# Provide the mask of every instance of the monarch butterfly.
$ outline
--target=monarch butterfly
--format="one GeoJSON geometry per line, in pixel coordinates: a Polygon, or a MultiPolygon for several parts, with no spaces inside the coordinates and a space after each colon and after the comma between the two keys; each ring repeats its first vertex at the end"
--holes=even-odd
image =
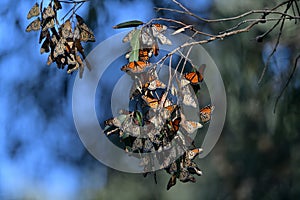
{"type": "Polygon", "coordinates": [[[70,65],[76,65],[77,64],[74,54],[69,54],[67,57],[67,64],[70,65]]]}
{"type": "Polygon", "coordinates": [[[148,56],[148,49],[140,49],[139,52],[139,56],[146,56],[144,57],[148,56]]]}
{"type": "Polygon", "coordinates": [[[45,31],[50,28],[53,28],[55,24],[54,18],[49,18],[43,21],[42,22],[42,28],[43,26],[42,31],[45,31]]]}
{"type": "Polygon", "coordinates": [[[84,42],[95,42],[95,38],[94,34],[90,28],[85,24],[83,24],[79,26],[80,32],[81,30],[80,35],[80,40],[84,42]]]}
{"type": "Polygon", "coordinates": [[[46,7],[48,8],[44,8],[42,15],[42,19],[45,20],[48,18],[53,18],[55,15],[55,13],[51,6],[51,1],[50,4],[46,7]]]}
{"type": "MultiPolygon", "coordinates": [[[[173,102],[169,99],[167,97],[168,93],[164,93],[163,97],[165,98],[161,100],[163,101],[163,107],[168,109],[169,108],[171,107],[176,108],[177,106],[178,105],[173,105],[173,102]]],[[[172,110],[173,111],[176,109],[172,110]]]]}
{"type": "Polygon", "coordinates": [[[196,175],[200,176],[202,175],[202,171],[196,166],[191,166],[187,167],[188,171],[192,174],[198,174],[196,175]]]}
{"type": "Polygon", "coordinates": [[[169,106],[164,106],[164,107],[161,111],[162,116],[164,120],[170,119],[173,113],[178,107],[177,105],[167,105],[169,106]]]}
{"type": "Polygon", "coordinates": [[[55,10],[63,9],[62,8],[61,3],[57,0],[54,0],[54,6],[55,10]]]}
{"type": "Polygon", "coordinates": [[[172,43],[166,36],[161,33],[160,32],[157,36],[158,40],[160,43],[160,44],[165,45],[172,45],[172,43]]]}
{"type": "Polygon", "coordinates": [[[61,26],[61,33],[62,37],[66,39],[71,38],[73,38],[73,36],[71,22],[72,21],[68,20],[61,26]]]}
{"type": "Polygon", "coordinates": [[[40,52],[42,54],[46,52],[47,54],[50,50],[50,40],[48,39],[46,39],[43,43],[41,47],[40,52]]]}
{"type": "Polygon", "coordinates": [[[149,57],[149,52],[151,52],[147,49],[142,49],[144,50],[140,49],[139,52],[139,59],[142,61],[148,61],[150,56],[149,57]]]}
{"type": "Polygon", "coordinates": [[[176,184],[176,176],[174,173],[169,180],[168,184],[167,185],[167,190],[168,190],[173,186],[176,184]]]}
{"type": "Polygon", "coordinates": [[[45,37],[50,38],[50,33],[48,29],[45,31],[41,31],[40,33],[39,42],[40,44],[45,37]]]}
{"type": "Polygon", "coordinates": [[[73,39],[76,40],[80,40],[81,35],[80,37],[80,31],[78,26],[76,24],[75,30],[74,28],[74,32],[73,39]]]}
{"type": "Polygon", "coordinates": [[[79,65],[77,63],[75,64],[68,64],[67,73],[69,74],[78,69],[79,65]]]}
{"type": "Polygon", "coordinates": [[[170,105],[164,108],[166,109],[171,113],[179,106],[176,105],[170,105]]]}
{"type": "Polygon", "coordinates": [[[33,21],[27,26],[26,31],[27,32],[33,31],[37,31],[40,30],[41,26],[41,21],[39,17],[33,21]]]}
{"type": "Polygon", "coordinates": [[[158,38],[159,42],[162,44],[172,45],[172,43],[166,36],[162,34],[166,29],[167,31],[167,26],[159,24],[152,24],[152,28],[151,26],[153,37],[158,38]]]}
{"type": "Polygon", "coordinates": [[[148,106],[154,109],[157,109],[159,104],[159,99],[154,98],[147,95],[143,95],[142,98],[147,104],[148,106]]]}
{"type": "Polygon", "coordinates": [[[215,107],[210,105],[209,105],[201,109],[200,110],[200,118],[203,123],[204,123],[208,122],[211,118],[211,115],[215,107]]]}
{"type": "Polygon", "coordinates": [[[203,81],[204,77],[203,79],[203,74],[206,67],[206,65],[202,64],[204,65],[201,65],[199,69],[193,72],[186,73],[184,76],[185,79],[189,81],[189,83],[191,83],[193,85],[197,84],[203,81]]]}
{"type": "Polygon", "coordinates": [[[203,76],[197,71],[195,72],[190,72],[184,75],[185,79],[186,79],[192,84],[197,84],[201,82],[202,82],[203,78],[203,76]]]}
{"type": "Polygon", "coordinates": [[[53,57],[55,58],[60,55],[63,55],[66,47],[65,46],[65,42],[66,42],[64,38],[61,38],[57,44],[55,48],[53,53],[53,57]]]}
{"type": "Polygon", "coordinates": [[[167,28],[167,26],[160,24],[152,24],[152,28],[153,27],[157,30],[155,31],[161,32],[165,31],[167,28]]]}
{"type": "Polygon", "coordinates": [[[198,155],[203,152],[203,149],[201,148],[194,148],[196,149],[188,150],[186,153],[186,155],[188,159],[192,160],[198,155]]]}
{"type": "Polygon", "coordinates": [[[93,32],[84,22],[83,18],[78,15],[76,15],[76,18],[79,25],[78,26],[78,27],[80,31],[80,40],[84,42],[95,42],[95,37],[93,32]]]}
{"type": "Polygon", "coordinates": [[[51,54],[48,55],[47,64],[48,66],[52,64],[53,62],[53,60],[51,54]]]}
{"type": "Polygon", "coordinates": [[[203,125],[201,123],[193,121],[184,120],[183,122],[182,120],[181,126],[186,130],[188,134],[192,134],[193,133],[198,129],[203,127],[203,125]]]}
{"type": "Polygon", "coordinates": [[[75,16],[77,21],[79,24],[80,25],[84,24],[85,23],[82,17],[76,14],[75,16]]]}
{"type": "Polygon", "coordinates": [[[66,42],[65,45],[65,49],[67,53],[75,53],[74,42],[72,41],[68,42],[66,42]]]}
{"type": "Polygon", "coordinates": [[[179,166],[178,167],[176,162],[172,162],[168,167],[166,170],[169,174],[173,174],[177,173],[179,166]]]}
{"type": "Polygon", "coordinates": [[[191,175],[187,169],[183,169],[185,170],[181,170],[179,174],[179,180],[182,182],[196,182],[196,179],[191,175]]]}
{"type": "Polygon", "coordinates": [[[40,4],[36,3],[34,5],[29,11],[27,15],[27,19],[29,19],[33,17],[38,16],[40,13],[39,5],[40,4]]]}
{"type": "Polygon", "coordinates": [[[139,52],[139,60],[147,62],[149,59],[150,58],[152,57],[153,51],[151,48],[147,48],[143,49],[140,49],[139,52]]]}
{"type": "Polygon", "coordinates": [[[150,82],[148,82],[143,86],[146,88],[150,90],[154,90],[158,88],[161,89],[165,89],[166,87],[166,85],[162,82],[157,79],[150,82]]]}
{"type": "MultiPolygon", "coordinates": [[[[149,27],[143,27],[141,30],[141,43],[146,47],[151,47],[151,45],[155,42],[155,38],[153,36],[151,31],[149,27]]],[[[132,37],[132,35],[131,31],[129,34],[131,34],[131,36],[130,41],[132,37]]]]}
{"type": "Polygon", "coordinates": [[[123,66],[121,69],[121,70],[126,72],[129,71],[133,72],[134,73],[140,73],[144,71],[147,66],[149,66],[149,64],[143,61],[132,61],[134,62],[129,62],[128,64],[123,66]]]}
{"type": "Polygon", "coordinates": [[[75,46],[77,50],[83,57],[85,59],[84,49],[79,40],[75,40],[75,46]]]}
{"type": "Polygon", "coordinates": [[[195,108],[197,107],[196,99],[195,98],[192,94],[189,88],[190,87],[185,86],[181,88],[183,97],[183,100],[182,101],[184,105],[191,106],[195,108]]]}
{"type": "Polygon", "coordinates": [[[167,29],[168,28],[164,25],[158,24],[153,24],[152,23],[151,28],[149,29],[150,32],[152,36],[153,35],[156,39],[157,38],[159,34],[163,34],[161,33],[167,29]],[[150,29],[151,29],[153,31],[150,31],[150,29]]]}
{"type": "Polygon", "coordinates": [[[176,119],[170,121],[169,124],[171,128],[171,131],[177,132],[179,130],[181,119],[182,118],[179,117],[175,118],[176,119]]]}

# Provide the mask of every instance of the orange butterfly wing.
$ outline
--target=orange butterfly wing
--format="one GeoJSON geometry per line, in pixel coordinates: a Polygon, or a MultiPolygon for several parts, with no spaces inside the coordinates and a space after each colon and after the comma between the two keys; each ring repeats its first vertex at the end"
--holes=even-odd
{"type": "Polygon", "coordinates": [[[121,69],[123,71],[130,71],[134,73],[139,73],[143,72],[146,67],[149,66],[146,62],[142,61],[132,61],[134,62],[129,62],[128,64],[123,66],[121,69]]]}
{"type": "Polygon", "coordinates": [[[184,75],[185,78],[189,81],[190,81],[191,84],[197,84],[203,81],[204,77],[203,79],[203,74],[206,67],[206,65],[204,64],[202,65],[201,65],[199,69],[194,72],[190,72],[184,75]]]}
{"type": "Polygon", "coordinates": [[[158,108],[159,102],[159,100],[155,98],[150,97],[145,95],[143,95],[142,98],[147,104],[148,106],[154,109],[158,108]]]}
{"type": "Polygon", "coordinates": [[[143,61],[148,61],[149,59],[149,51],[146,49],[142,49],[144,50],[139,50],[139,59],[143,61]]]}
{"type": "Polygon", "coordinates": [[[210,106],[210,105],[205,107],[201,109],[200,110],[200,118],[204,123],[209,121],[211,118],[212,111],[213,111],[215,107],[214,106],[210,106]]]}
{"type": "Polygon", "coordinates": [[[165,31],[167,27],[165,25],[159,24],[152,24],[156,29],[159,33],[160,32],[165,31]]]}
{"type": "Polygon", "coordinates": [[[185,78],[189,81],[190,81],[191,84],[197,84],[203,81],[203,76],[197,71],[195,72],[190,72],[186,74],[185,73],[185,78]]]}
{"type": "Polygon", "coordinates": [[[179,130],[181,119],[180,117],[176,118],[175,120],[171,121],[170,122],[171,130],[177,132],[179,130]]]}

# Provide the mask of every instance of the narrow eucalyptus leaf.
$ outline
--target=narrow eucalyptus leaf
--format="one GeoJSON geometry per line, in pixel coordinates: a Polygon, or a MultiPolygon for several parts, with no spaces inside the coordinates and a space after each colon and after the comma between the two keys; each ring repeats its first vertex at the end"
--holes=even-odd
{"type": "Polygon", "coordinates": [[[137,30],[139,29],[135,30],[132,36],[132,38],[130,42],[130,43],[132,50],[131,54],[130,55],[129,62],[138,61],[139,57],[140,40],[140,38],[141,30],[137,30]]]}
{"type": "Polygon", "coordinates": [[[115,29],[125,28],[136,27],[141,25],[144,24],[142,21],[136,20],[131,20],[133,21],[129,21],[118,24],[112,27],[115,29]]]}

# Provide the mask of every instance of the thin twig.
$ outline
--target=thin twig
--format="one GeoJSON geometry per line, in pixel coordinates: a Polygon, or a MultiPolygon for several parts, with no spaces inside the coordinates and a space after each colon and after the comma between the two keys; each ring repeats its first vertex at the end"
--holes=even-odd
{"type": "MultiPolygon", "coordinates": [[[[282,19],[281,16],[280,18],[276,18],[260,19],[248,19],[240,22],[236,25],[224,31],[219,32],[219,34],[222,34],[227,32],[232,31],[238,28],[244,24],[256,21],[260,21],[258,22],[262,23],[270,21],[278,21],[282,19]]],[[[294,19],[296,18],[292,18],[288,17],[285,19],[294,19]]],[[[265,32],[263,35],[264,36],[260,35],[262,36],[257,36],[260,37],[264,37],[265,36],[265,32]]]]}
{"type": "Polygon", "coordinates": [[[72,8],[61,18],[61,21],[65,21],[63,20],[74,10],[77,5],[78,4],[74,4],[72,8]]]}
{"type": "MultiPolygon", "coordinates": [[[[282,16],[282,22],[281,24],[277,38],[276,43],[272,51],[269,55],[267,59],[267,61],[261,75],[259,79],[258,84],[260,84],[264,76],[270,62],[271,57],[273,56],[276,51],[280,41],[284,25],[285,21],[285,16],[282,16]]],[[[286,13],[289,9],[291,5],[291,4],[290,2],[287,6],[286,10],[284,12],[286,13]]],[[[277,21],[280,22],[281,20],[277,21]]],[[[277,22],[276,24],[278,24],[277,22]]]]}
{"type": "Polygon", "coordinates": [[[292,79],[297,67],[298,61],[300,59],[300,55],[298,55],[295,60],[295,62],[291,73],[285,85],[276,99],[273,112],[275,113],[276,111],[277,105],[279,101],[279,100],[282,96],[284,92],[288,86],[291,80],[292,79]]]}
{"type": "Polygon", "coordinates": [[[300,15],[300,11],[297,1],[294,1],[297,11],[298,15],[300,15]]]}
{"type": "MultiPolygon", "coordinates": [[[[169,8],[156,8],[157,11],[168,11],[172,12],[191,16],[205,23],[217,23],[237,20],[256,14],[262,14],[260,18],[255,19],[246,19],[240,22],[235,26],[224,31],[220,32],[216,35],[201,32],[195,29],[195,26],[191,26],[189,29],[194,32],[193,37],[198,34],[210,37],[203,40],[190,42],[186,42],[174,49],[159,60],[156,64],[163,63],[169,57],[178,51],[181,55],[181,59],[176,67],[176,72],[184,57],[185,60],[184,65],[185,66],[188,58],[180,50],[186,47],[190,47],[189,52],[194,45],[203,44],[211,42],[217,40],[221,40],[227,37],[246,32],[250,31],[254,26],[261,23],[265,23],[271,21],[277,21],[274,25],[264,33],[261,35],[257,36],[257,40],[261,40],[272,32],[280,24],[279,32],[277,38],[275,45],[268,57],[266,64],[260,77],[259,82],[260,83],[267,69],[271,59],[274,55],[279,45],[283,32],[284,25],[286,20],[289,19],[289,20],[294,19],[296,23],[299,18],[300,20],[300,10],[298,5],[297,0],[288,0],[281,3],[277,5],[270,9],[254,10],[248,11],[236,16],[226,18],[214,19],[207,19],[200,17],[193,13],[182,4],[176,0],[171,0],[182,9],[181,10],[177,9],[169,8]],[[286,7],[283,12],[278,9],[286,5],[286,7]],[[243,24],[249,24],[244,28],[240,28],[243,24]],[[267,16],[272,14],[274,17],[272,18],[267,18],[267,16]],[[292,15],[287,12],[292,8],[292,15]],[[281,17],[275,17],[279,15],[281,17]]],[[[185,27],[189,26],[189,25],[177,20],[165,18],[156,18],[147,23],[151,23],[153,21],[162,21],[171,22],[185,27]]],[[[285,86],[278,97],[275,104],[274,112],[275,112],[276,106],[282,94],[288,85],[293,75],[297,65],[300,54],[295,61],[294,68],[290,77],[285,86]]]]}
{"type": "Polygon", "coordinates": [[[180,7],[187,12],[190,12],[187,8],[182,5],[182,4],[175,0],[172,1],[175,3],[180,7]]]}
{"type": "Polygon", "coordinates": [[[276,43],[272,51],[268,56],[266,63],[259,79],[258,84],[260,84],[263,78],[268,67],[270,63],[270,61],[276,51],[279,44],[282,33],[283,28],[284,26],[285,18],[283,18],[283,20],[281,24],[279,32],[277,38],[276,43]]]}
{"type": "Polygon", "coordinates": [[[256,40],[261,40],[276,28],[281,21],[282,19],[281,17],[269,30],[262,34],[256,37],[258,39],[256,40]]]}
{"type": "MultiPolygon", "coordinates": [[[[291,0],[286,0],[288,1],[285,1],[279,4],[273,8],[271,9],[274,10],[275,10],[280,7],[291,2],[291,0]]],[[[294,0],[292,0],[292,1],[293,1],[294,0]]]]}
{"type": "Polygon", "coordinates": [[[232,17],[216,19],[208,19],[202,18],[196,15],[195,14],[191,15],[191,13],[174,9],[168,8],[154,8],[158,11],[162,10],[166,11],[177,12],[175,13],[190,15],[197,18],[198,19],[206,23],[218,23],[227,21],[231,21],[243,18],[252,14],[264,14],[265,16],[271,14],[283,15],[288,17],[295,18],[299,18],[299,16],[295,16],[285,13],[279,11],[275,11],[272,9],[258,10],[254,10],[248,11],[242,14],[232,17]]]}
{"type": "MultiPolygon", "coordinates": [[[[291,8],[292,6],[292,10],[294,17],[296,14],[296,12],[293,4],[292,2],[291,8]]],[[[295,18],[295,23],[296,25],[297,21],[295,18]]]]}
{"type": "Polygon", "coordinates": [[[74,13],[86,2],[88,2],[86,1],[88,0],[84,1],[78,2],[80,1],[76,2],[75,0],[73,7],[61,18],[62,22],[72,11],[72,15],[68,18],[70,19],[73,15],[73,13],[74,13]]]}
{"type": "MultiPolygon", "coordinates": [[[[187,24],[186,24],[180,21],[168,18],[164,18],[160,17],[161,18],[154,18],[150,20],[150,21],[145,24],[145,26],[149,25],[150,24],[154,21],[162,21],[175,23],[181,25],[185,27],[189,25],[187,24]]],[[[187,28],[197,33],[198,34],[211,37],[214,36],[216,36],[208,33],[202,32],[196,29],[192,26],[189,28],[187,28]]]]}
{"type": "Polygon", "coordinates": [[[82,4],[81,2],[79,6],[78,4],[78,6],[75,10],[74,12],[78,12],[76,11],[86,2],[82,2],[82,4]]]}
{"type": "Polygon", "coordinates": [[[160,59],[157,63],[161,63],[162,62],[168,57],[171,55],[172,55],[180,49],[186,47],[195,45],[208,43],[213,41],[223,39],[230,36],[238,34],[245,32],[247,32],[252,28],[259,23],[259,19],[258,21],[255,21],[246,27],[242,29],[237,30],[225,33],[214,36],[204,40],[197,41],[191,42],[187,42],[179,46],[170,52],[160,59]]]}
{"type": "Polygon", "coordinates": [[[179,50],[178,52],[180,52],[182,56],[184,56],[184,60],[185,58],[183,65],[180,75],[181,77],[182,75],[184,70],[187,62],[188,60],[192,65],[192,61],[188,58],[193,47],[194,46],[190,46],[187,53],[185,54],[187,55],[182,55],[184,54],[179,50]]]}
{"type": "Polygon", "coordinates": [[[75,3],[79,4],[80,3],[84,3],[90,0],[82,0],[78,1],[72,0],[67,1],[63,0],[59,0],[60,3],[67,3],[71,4],[75,3]]]}
{"type": "MultiPolygon", "coordinates": [[[[166,93],[166,97],[169,95],[169,92],[172,80],[173,79],[172,74],[172,56],[173,58],[172,54],[169,59],[169,76],[167,88],[166,93]]],[[[164,105],[166,100],[167,100],[167,98],[165,98],[163,103],[160,105],[164,105]]]]}

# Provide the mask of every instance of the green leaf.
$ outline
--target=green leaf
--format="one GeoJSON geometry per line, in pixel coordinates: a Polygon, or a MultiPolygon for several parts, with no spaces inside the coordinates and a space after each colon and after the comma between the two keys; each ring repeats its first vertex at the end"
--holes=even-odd
{"type": "Polygon", "coordinates": [[[138,111],[136,111],[136,118],[139,124],[139,126],[142,126],[142,113],[138,111]]]}
{"type": "Polygon", "coordinates": [[[129,21],[118,24],[112,27],[115,29],[125,28],[136,27],[141,25],[144,24],[142,21],[136,20],[131,20],[133,21],[129,21]]]}
{"type": "Polygon", "coordinates": [[[132,50],[129,58],[129,62],[138,61],[139,57],[140,40],[140,38],[141,30],[138,29],[134,31],[132,38],[130,42],[130,43],[132,50]]]}

